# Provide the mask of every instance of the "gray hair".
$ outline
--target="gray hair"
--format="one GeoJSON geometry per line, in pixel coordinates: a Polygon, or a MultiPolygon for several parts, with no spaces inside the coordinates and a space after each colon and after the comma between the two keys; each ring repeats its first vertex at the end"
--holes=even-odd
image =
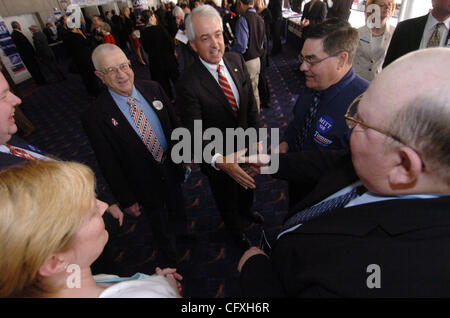
{"type": "Polygon", "coordinates": [[[173,9],[172,14],[175,17],[181,14],[184,16],[184,12],[182,8],[178,6],[177,6],[173,9]]]}
{"type": "Polygon", "coordinates": [[[437,173],[447,185],[450,185],[450,127],[449,123],[450,117],[450,96],[446,86],[440,85],[423,94],[413,99],[406,105],[399,110],[393,117],[390,124],[389,131],[403,140],[408,145],[415,149],[426,163],[427,168],[437,173]]]}
{"type": "Polygon", "coordinates": [[[195,32],[192,21],[197,16],[201,17],[205,17],[216,18],[220,23],[221,30],[223,31],[223,26],[222,19],[220,15],[216,9],[209,5],[204,5],[196,8],[186,17],[185,22],[186,35],[190,41],[194,41],[195,39],[195,32]]]}
{"type": "Polygon", "coordinates": [[[95,48],[92,54],[91,58],[94,66],[96,70],[101,70],[101,58],[104,54],[112,52],[117,50],[121,52],[125,55],[121,49],[116,45],[108,43],[107,43],[99,45],[95,48]]]}

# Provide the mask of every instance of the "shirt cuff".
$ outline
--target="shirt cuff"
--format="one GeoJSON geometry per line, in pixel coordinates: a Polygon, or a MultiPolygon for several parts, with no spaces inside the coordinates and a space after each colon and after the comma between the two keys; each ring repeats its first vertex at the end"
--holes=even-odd
{"type": "Polygon", "coordinates": [[[222,154],[218,153],[217,153],[212,157],[211,162],[211,164],[214,169],[218,171],[220,170],[220,169],[216,167],[216,161],[218,157],[222,156],[222,154]]]}

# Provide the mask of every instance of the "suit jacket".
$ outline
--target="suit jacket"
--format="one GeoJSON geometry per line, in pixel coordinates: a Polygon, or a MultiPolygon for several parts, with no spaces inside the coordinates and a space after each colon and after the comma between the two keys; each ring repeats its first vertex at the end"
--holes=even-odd
{"type": "MultiPolygon", "coordinates": [[[[285,296],[294,297],[448,297],[450,293],[447,283],[450,279],[450,257],[448,250],[450,243],[450,196],[431,199],[403,199],[383,201],[338,209],[306,222],[294,231],[283,235],[274,245],[270,260],[262,255],[252,257],[244,265],[241,275],[242,296],[267,297],[285,296]],[[377,276],[382,288],[373,288],[373,282],[377,281],[377,276]]],[[[311,191],[292,211],[292,213],[319,202],[331,194],[352,183],[357,179],[348,155],[328,153],[312,153],[289,154],[280,156],[280,170],[276,176],[289,178],[310,186],[311,191]]]]}
{"type": "MultiPolygon", "coordinates": [[[[177,98],[177,107],[180,112],[183,125],[188,128],[191,133],[192,138],[194,137],[194,120],[202,120],[202,125],[203,131],[209,128],[217,128],[225,135],[226,128],[242,128],[245,130],[250,127],[258,129],[259,125],[258,114],[250,80],[245,64],[244,60],[241,55],[233,52],[229,52],[224,55],[223,60],[235,83],[239,92],[240,100],[239,111],[235,114],[219,85],[208,70],[204,66],[198,58],[181,76],[176,86],[177,98]]],[[[202,171],[208,174],[216,171],[210,166],[210,162],[202,165],[202,171]]],[[[229,154],[226,151],[226,138],[223,139],[223,155],[229,154]]],[[[209,142],[204,141],[203,148],[209,142]]]]}
{"type": "MultiPolygon", "coordinates": [[[[27,160],[23,158],[13,155],[0,152],[0,170],[6,169],[13,166],[24,164],[27,160]]],[[[19,137],[15,135],[13,135],[11,139],[7,142],[10,145],[22,148],[26,148],[27,142],[19,137]]]]}
{"type": "Polygon", "coordinates": [[[16,30],[13,30],[12,34],[11,32],[11,37],[21,57],[24,61],[25,62],[27,62],[27,60],[34,60],[35,53],[35,49],[34,48],[30,42],[27,37],[20,32],[16,30]]]}
{"type": "Polygon", "coordinates": [[[353,0],[333,0],[333,5],[332,7],[328,7],[328,0],[327,2],[326,0],[328,9],[327,18],[337,17],[343,20],[348,21],[351,11],[351,7],[353,3],[353,0]]]}
{"type": "Polygon", "coordinates": [[[373,39],[371,30],[366,25],[358,29],[359,37],[359,41],[358,46],[353,64],[356,73],[367,80],[372,81],[375,76],[381,72],[383,62],[395,28],[391,25],[387,24],[384,34],[382,36],[380,46],[374,47],[371,43],[373,39]]]}
{"type": "Polygon", "coordinates": [[[160,100],[163,104],[163,108],[159,110],[155,109],[165,134],[169,147],[165,164],[170,165],[170,175],[165,175],[161,164],[156,161],[115,103],[109,91],[105,91],[98,97],[93,106],[84,113],[82,117],[83,126],[95,153],[101,170],[112,191],[122,208],[127,208],[137,202],[151,209],[162,208],[172,185],[180,182],[183,177],[183,169],[171,161],[170,154],[172,143],[170,138],[172,130],[179,126],[179,122],[174,112],[173,107],[160,86],[155,81],[141,81],[134,84],[151,106],[154,100],[160,100]]]}
{"type": "MultiPolygon", "coordinates": [[[[405,20],[399,23],[396,28],[394,32],[384,61],[383,68],[385,67],[400,57],[408,53],[419,49],[423,34],[426,24],[428,18],[428,14],[423,16],[411,19],[405,20]]],[[[450,38],[450,32],[449,32],[445,43],[447,43],[450,38]]]]}
{"type": "Polygon", "coordinates": [[[34,33],[33,34],[33,42],[35,46],[36,50],[36,56],[45,61],[51,61],[55,60],[55,56],[53,50],[49,47],[48,42],[46,35],[42,32],[36,32],[34,33]]]}

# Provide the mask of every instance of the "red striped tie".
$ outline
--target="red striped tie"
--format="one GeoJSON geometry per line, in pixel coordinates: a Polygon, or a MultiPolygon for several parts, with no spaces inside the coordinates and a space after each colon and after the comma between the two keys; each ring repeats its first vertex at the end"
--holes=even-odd
{"type": "Polygon", "coordinates": [[[231,87],[228,81],[225,76],[222,75],[220,71],[220,66],[219,64],[217,68],[218,76],[218,82],[233,111],[236,112],[238,110],[236,101],[231,87]]]}
{"type": "Polygon", "coordinates": [[[11,154],[28,160],[35,160],[39,159],[37,158],[30,153],[24,149],[19,148],[14,146],[8,145],[10,144],[5,144],[5,146],[9,149],[11,154]]]}
{"type": "Polygon", "coordinates": [[[143,142],[151,153],[156,161],[160,162],[163,154],[163,148],[162,148],[154,130],[151,127],[150,123],[148,122],[144,113],[141,109],[139,105],[136,104],[133,97],[128,97],[128,103],[130,107],[130,113],[136,127],[143,142]]]}

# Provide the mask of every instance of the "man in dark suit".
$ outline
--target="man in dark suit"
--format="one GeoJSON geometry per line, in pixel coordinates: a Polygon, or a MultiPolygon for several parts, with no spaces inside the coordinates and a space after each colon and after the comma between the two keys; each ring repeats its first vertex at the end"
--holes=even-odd
{"type": "Polygon", "coordinates": [[[60,68],[56,60],[55,55],[53,51],[49,46],[47,38],[45,34],[39,30],[39,26],[34,25],[29,28],[33,35],[33,41],[36,51],[36,57],[40,60],[42,64],[46,66],[48,70],[52,72],[54,76],[56,81],[62,81],[66,79],[66,77],[60,68]]]}
{"type": "MultiPolygon", "coordinates": [[[[221,153],[216,148],[210,161],[203,158],[195,158],[197,162],[202,162],[201,169],[208,177],[213,195],[227,230],[241,247],[246,248],[251,244],[243,232],[243,227],[241,215],[247,215],[257,222],[263,222],[262,215],[252,210],[254,181],[238,164],[234,158],[233,152],[243,149],[227,149],[232,152],[226,152],[227,135],[225,136],[226,129],[247,128],[259,129],[259,124],[256,105],[249,76],[242,56],[231,52],[224,55],[225,48],[222,29],[222,21],[216,9],[208,5],[203,5],[193,10],[186,20],[186,29],[190,44],[199,57],[181,76],[176,86],[177,97],[176,102],[184,126],[188,128],[192,137],[197,135],[195,120],[201,121],[203,130],[210,128],[218,128],[223,135],[223,148],[221,153]]],[[[206,145],[204,141],[202,150],[206,145]]]]}
{"type": "MultiPolygon", "coordinates": [[[[15,118],[17,107],[22,101],[10,91],[8,83],[2,74],[0,74],[0,170],[6,169],[10,167],[23,164],[29,160],[57,160],[54,156],[44,153],[36,147],[16,135],[17,129],[15,118]]],[[[123,221],[123,214],[119,207],[115,202],[114,199],[108,191],[102,191],[99,188],[99,198],[104,201],[108,202],[109,206],[107,210],[109,213],[103,214],[103,218],[110,237],[110,242],[116,235],[123,221]]],[[[92,266],[93,273],[116,272],[111,266],[113,265],[111,251],[108,244],[101,255],[92,266]]]]}
{"type": "Polygon", "coordinates": [[[439,46],[442,47],[450,47],[450,1],[446,0],[432,0],[433,9],[426,15],[400,22],[397,26],[394,32],[385,57],[383,67],[385,67],[398,58],[412,51],[429,47],[439,46]]]}
{"type": "Polygon", "coordinates": [[[271,31],[273,44],[271,54],[274,55],[279,54],[282,50],[281,36],[282,22],[282,0],[273,0],[269,1],[268,8],[272,15],[272,20],[271,31]]]}
{"type": "Polygon", "coordinates": [[[41,85],[46,83],[45,79],[41,71],[38,60],[37,62],[34,48],[30,42],[22,32],[21,30],[21,26],[16,20],[10,23],[14,31],[11,33],[11,37],[16,47],[19,54],[25,65],[27,69],[30,73],[33,79],[37,84],[41,85]]]}
{"type": "Polygon", "coordinates": [[[327,18],[330,18],[335,17],[343,20],[348,21],[351,11],[351,7],[353,3],[353,0],[325,0],[328,9],[327,18]]]}
{"type": "Polygon", "coordinates": [[[351,141],[351,154],[327,152],[306,152],[280,155],[280,170],[275,177],[294,179],[311,190],[287,215],[270,257],[259,248],[253,247],[244,254],[238,265],[244,296],[328,297],[333,296],[358,297],[449,297],[450,293],[447,283],[450,279],[450,165],[448,158],[450,107],[450,73],[441,70],[450,68],[450,51],[441,47],[412,53],[394,63],[379,74],[362,97],[353,103],[345,117],[352,130],[351,141]]]}
{"type": "Polygon", "coordinates": [[[126,213],[137,217],[143,214],[148,218],[157,246],[166,257],[167,262],[173,265],[178,261],[175,240],[176,235],[185,235],[187,231],[185,207],[180,184],[184,176],[184,171],[181,165],[174,164],[169,154],[172,144],[170,137],[172,130],[179,125],[173,107],[159,84],[153,81],[141,81],[134,83],[134,73],[126,56],[120,48],[112,44],[102,44],[93,51],[92,58],[96,70],[95,73],[109,89],[100,95],[93,105],[82,117],[83,126],[88,136],[102,172],[110,186],[113,194],[126,213]]]}

